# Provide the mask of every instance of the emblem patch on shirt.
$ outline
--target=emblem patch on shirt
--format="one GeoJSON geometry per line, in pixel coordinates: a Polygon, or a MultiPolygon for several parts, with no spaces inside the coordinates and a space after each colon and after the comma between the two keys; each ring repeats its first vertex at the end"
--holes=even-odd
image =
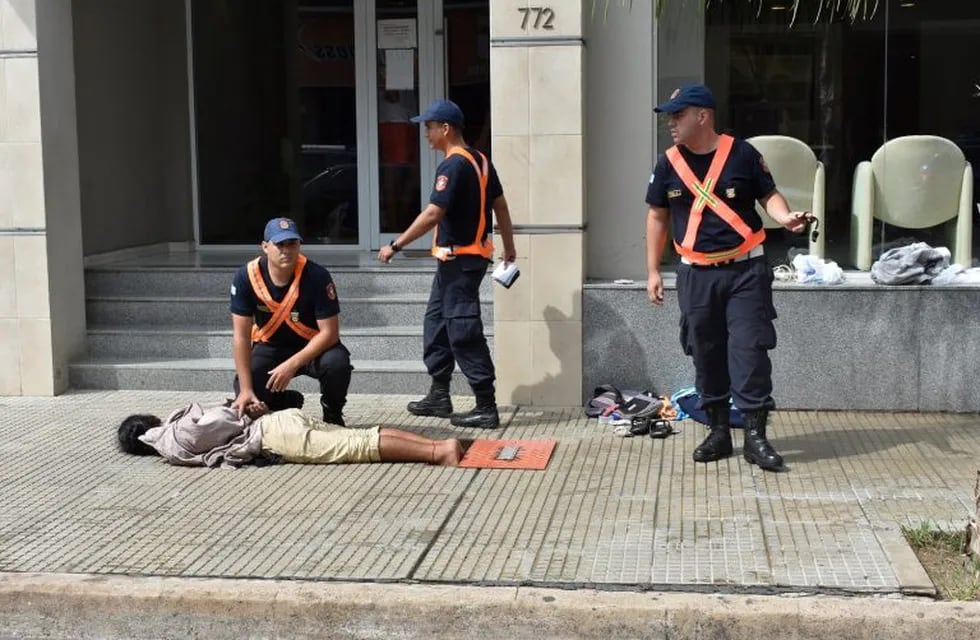
{"type": "Polygon", "coordinates": [[[762,168],[765,173],[770,173],[770,170],[764,158],[765,157],[760,156],[760,163],[762,168]]]}
{"type": "Polygon", "coordinates": [[[299,312],[294,311],[290,313],[290,318],[292,322],[297,323],[299,322],[299,312]]]}
{"type": "Polygon", "coordinates": [[[447,175],[439,175],[436,180],[435,187],[435,191],[443,191],[447,188],[449,179],[447,175]]]}
{"type": "Polygon", "coordinates": [[[336,289],[335,284],[332,282],[326,286],[326,295],[329,300],[333,301],[337,299],[336,289]]]}
{"type": "Polygon", "coordinates": [[[655,173],[651,173],[650,175],[649,182],[651,184],[654,182],[655,178],[655,173]]]}
{"type": "Polygon", "coordinates": [[[728,189],[727,187],[725,194],[727,199],[734,199],[736,196],[736,192],[734,187],[729,187],[728,189]]]}
{"type": "Polygon", "coordinates": [[[682,190],[678,189],[672,189],[674,190],[669,190],[667,194],[668,198],[677,198],[682,196],[682,190]]]}
{"type": "Polygon", "coordinates": [[[230,288],[230,292],[232,296],[235,296],[237,293],[237,289],[235,285],[233,283],[230,288]]]}

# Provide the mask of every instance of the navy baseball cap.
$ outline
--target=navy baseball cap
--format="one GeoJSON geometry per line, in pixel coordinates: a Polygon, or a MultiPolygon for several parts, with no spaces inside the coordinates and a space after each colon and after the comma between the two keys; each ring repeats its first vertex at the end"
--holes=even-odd
{"type": "Polygon", "coordinates": [[[692,106],[714,109],[716,106],[716,101],[711,91],[703,84],[685,85],[674,91],[668,101],[656,107],[654,112],[672,114],[680,111],[687,107],[692,106]]]}
{"type": "Polygon", "coordinates": [[[272,218],[266,225],[264,232],[264,240],[276,244],[289,240],[297,240],[302,242],[302,238],[298,231],[296,223],[291,219],[283,217],[272,218]]]}
{"type": "Polygon", "coordinates": [[[463,112],[457,104],[449,100],[440,99],[434,101],[419,115],[411,118],[412,123],[423,123],[428,121],[443,122],[459,127],[463,127],[464,121],[463,112]]]}

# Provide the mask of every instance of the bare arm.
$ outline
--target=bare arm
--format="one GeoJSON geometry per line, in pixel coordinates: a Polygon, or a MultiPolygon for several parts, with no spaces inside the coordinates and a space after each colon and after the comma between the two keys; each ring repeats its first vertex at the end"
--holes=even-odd
{"type": "Polygon", "coordinates": [[[339,342],[339,314],[330,318],[317,320],[318,332],[300,351],[270,371],[268,387],[272,392],[279,392],[284,391],[299,369],[316,358],[339,342]]]}
{"type": "Polygon", "coordinates": [[[509,210],[509,206],[504,195],[500,195],[492,202],[492,209],[496,217],[497,223],[504,246],[503,259],[509,262],[515,261],[517,257],[513,234],[513,226],[509,210]]]}
{"type": "Polygon", "coordinates": [[[769,217],[782,226],[787,229],[794,232],[800,232],[806,227],[806,212],[791,212],[787,201],[778,190],[774,190],[759,200],[769,217]]]}
{"type": "Polygon", "coordinates": [[[648,283],[647,291],[650,301],[656,304],[662,304],[664,297],[662,277],[660,272],[660,268],[668,235],[669,225],[669,213],[667,208],[655,207],[649,207],[646,224],[646,236],[648,283]]]}
{"type": "Polygon", "coordinates": [[[235,368],[239,383],[239,393],[231,406],[241,415],[246,407],[259,401],[254,392],[251,370],[251,354],[252,350],[251,335],[254,319],[250,316],[243,316],[232,313],[233,333],[233,353],[235,368]]]}
{"type": "MultiPolygon", "coordinates": [[[[445,215],[445,209],[434,204],[430,203],[415,219],[406,231],[405,231],[396,238],[395,243],[402,247],[406,246],[426,233],[438,224],[445,215]]],[[[377,256],[379,261],[386,263],[390,261],[395,252],[390,246],[383,246],[377,256]]]]}

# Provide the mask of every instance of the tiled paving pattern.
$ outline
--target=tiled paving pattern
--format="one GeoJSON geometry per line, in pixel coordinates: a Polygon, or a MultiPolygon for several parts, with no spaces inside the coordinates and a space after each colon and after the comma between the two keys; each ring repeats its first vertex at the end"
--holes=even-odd
{"type": "MultiPolygon", "coordinates": [[[[492,433],[493,438],[559,440],[547,471],[507,471],[436,468],[424,465],[284,466],[211,471],[168,466],[155,458],[129,457],[115,451],[114,428],[125,414],[138,411],[162,414],[193,399],[217,403],[222,397],[176,392],[78,392],[52,399],[0,398],[0,571],[111,573],[161,575],[558,585],[609,588],[668,588],[896,591],[902,587],[891,550],[902,526],[928,521],[959,529],[969,516],[980,445],[980,425],[973,415],[777,412],[772,421],[773,440],[791,467],[789,473],[767,474],[735,457],[714,465],[694,465],[689,455],[704,433],[695,423],[680,423],[678,434],[665,440],[617,438],[574,410],[517,409],[502,413],[508,426],[492,433]]],[[[353,396],[346,413],[352,425],[390,424],[436,437],[478,437],[486,433],[454,431],[445,420],[414,418],[403,411],[407,396],[353,396]]],[[[466,409],[472,400],[460,397],[456,407],[466,409]]]]}

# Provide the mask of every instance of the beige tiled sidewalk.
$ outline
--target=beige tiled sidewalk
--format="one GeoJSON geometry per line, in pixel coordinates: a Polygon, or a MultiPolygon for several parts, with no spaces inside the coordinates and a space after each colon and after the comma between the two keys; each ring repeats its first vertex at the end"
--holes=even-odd
{"type": "MultiPolygon", "coordinates": [[[[8,398],[0,400],[0,572],[30,572],[279,578],[645,589],[814,592],[819,591],[921,592],[929,586],[899,530],[926,521],[948,528],[961,528],[970,515],[980,442],[980,425],[975,415],[775,412],[771,423],[772,440],[791,467],[783,474],[764,473],[736,456],[718,464],[696,465],[689,456],[704,432],[693,422],[678,423],[679,433],[665,440],[617,438],[577,410],[508,409],[502,416],[508,426],[495,432],[461,432],[442,420],[414,418],[403,411],[407,396],[353,396],[345,414],[353,427],[383,423],[438,437],[554,438],[559,442],[547,471],[446,469],[417,464],[338,466],[284,466],[222,470],[171,467],[156,458],[129,457],[115,451],[114,432],[119,420],[132,411],[163,414],[190,401],[219,402],[222,395],[173,392],[77,392],[56,398],[8,398]]],[[[459,398],[456,407],[466,409],[470,400],[459,398]]]]}

